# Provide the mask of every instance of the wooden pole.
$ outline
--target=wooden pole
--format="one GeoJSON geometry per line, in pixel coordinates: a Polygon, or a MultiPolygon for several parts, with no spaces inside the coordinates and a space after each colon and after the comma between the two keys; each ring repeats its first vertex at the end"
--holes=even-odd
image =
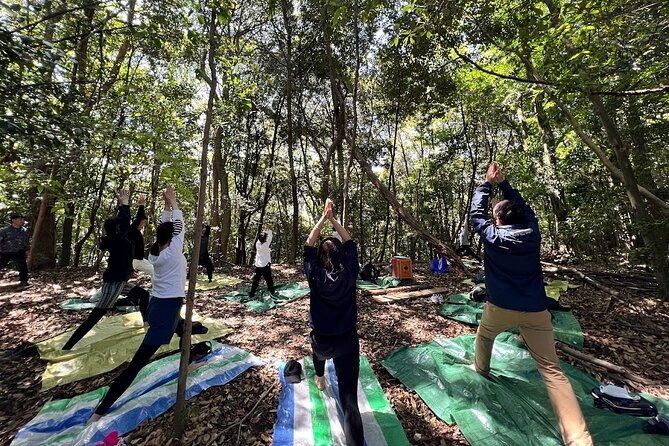
{"type": "Polygon", "coordinates": [[[575,358],[582,360],[623,376],[634,382],[649,386],[650,385],[655,385],[656,383],[650,380],[641,377],[631,372],[625,368],[604,360],[596,358],[583,352],[572,348],[560,342],[556,342],[556,348],[575,358]]]}
{"type": "Polygon", "coordinates": [[[178,439],[182,438],[187,415],[185,408],[185,395],[188,371],[191,342],[192,318],[197,271],[200,249],[204,206],[206,198],[206,191],[208,152],[213,111],[217,83],[215,55],[216,47],[216,9],[212,6],[209,30],[209,45],[208,56],[210,71],[210,87],[203,135],[200,170],[200,178],[194,240],[189,270],[190,271],[186,301],[186,311],[181,344],[181,359],[180,363],[176,402],[175,407],[173,436],[178,439]]]}

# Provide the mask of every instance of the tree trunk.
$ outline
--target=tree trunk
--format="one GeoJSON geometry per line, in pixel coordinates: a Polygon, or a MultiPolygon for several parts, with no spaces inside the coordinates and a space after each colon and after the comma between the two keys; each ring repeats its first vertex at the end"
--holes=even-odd
{"type": "Polygon", "coordinates": [[[615,154],[623,177],[623,182],[632,210],[635,222],[647,248],[649,250],[651,263],[658,283],[661,296],[669,301],[669,234],[654,227],[655,223],[648,211],[647,206],[639,190],[638,184],[629,157],[629,147],[624,143],[616,125],[611,118],[599,96],[589,95],[588,97],[593,105],[596,113],[599,117],[615,154]]]}
{"type": "MultiPolygon", "coordinates": [[[[49,188],[49,185],[45,185],[41,200],[39,211],[33,233],[31,247],[28,260],[28,268],[33,271],[49,268],[53,268],[56,264],[56,233],[55,216],[52,211],[53,209],[53,195],[49,188]]],[[[54,175],[56,168],[55,166],[52,171],[52,176],[54,175]]]]}
{"type": "Polygon", "coordinates": [[[287,136],[289,167],[291,182],[292,215],[291,230],[291,240],[288,253],[288,263],[295,264],[298,244],[299,222],[299,207],[297,187],[297,177],[295,171],[295,166],[293,150],[294,137],[293,130],[293,118],[292,113],[293,93],[292,89],[293,85],[292,39],[292,25],[291,21],[292,11],[292,3],[286,0],[281,0],[281,7],[284,25],[286,32],[286,88],[287,122],[287,136]]]}
{"type": "Polygon", "coordinates": [[[73,231],[75,212],[75,202],[67,202],[67,208],[66,215],[63,221],[63,227],[61,253],[59,264],[60,267],[70,266],[73,236],[73,231]]]}
{"type": "Polygon", "coordinates": [[[89,237],[93,234],[98,210],[101,205],[104,190],[106,183],[106,178],[110,157],[111,148],[108,146],[105,156],[106,159],[104,164],[100,182],[98,188],[98,194],[90,211],[89,221],[89,225],[82,238],[78,240],[75,246],[74,267],[79,266],[80,259],[83,246],[89,237]]]}

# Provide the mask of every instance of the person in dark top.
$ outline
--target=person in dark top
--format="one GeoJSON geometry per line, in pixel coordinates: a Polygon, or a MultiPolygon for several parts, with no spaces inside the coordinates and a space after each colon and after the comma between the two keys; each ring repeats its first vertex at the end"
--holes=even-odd
{"type": "Polygon", "coordinates": [[[14,262],[19,272],[20,287],[28,287],[28,269],[26,260],[30,249],[30,244],[28,230],[24,227],[25,221],[25,217],[19,213],[12,213],[10,216],[10,224],[0,230],[0,269],[5,268],[9,262],[14,262]]]}
{"type": "Polygon", "coordinates": [[[332,201],[327,200],[323,214],[309,235],[304,250],[305,271],[310,289],[310,301],[309,324],[312,329],[310,336],[313,353],[316,386],[320,391],[325,388],[324,370],[326,359],[333,359],[344,417],[344,430],[347,446],[362,446],[364,442],[363,427],[358,405],[357,392],[359,369],[359,342],[357,332],[356,280],[360,270],[357,254],[357,247],[347,231],[334,217],[332,201]],[[326,238],[316,247],[322,228],[326,221],[330,221],[341,239],[333,237],[326,238]]]}
{"type": "Polygon", "coordinates": [[[122,293],[127,292],[129,298],[138,302],[142,316],[146,321],[146,309],[148,305],[149,293],[137,286],[128,286],[127,282],[133,271],[132,264],[134,249],[132,241],[128,237],[128,232],[130,225],[130,209],[128,203],[130,193],[126,190],[121,190],[117,196],[119,203],[119,208],[117,216],[106,220],[104,224],[105,235],[102,239],[99,246],[100,250],[109,251],[108,265],[103,274],[103,284],[100,297],[88,318],[75,331],[63,347],[63,350],[71,350],[97,323],[107,312],[113,309],[118,298],[122,293]]]}
{"type": "Polygon", "coordinates": [[[565,445],[592,446],[592,441],[571,384],[561,368],[556,352],[550,314],[547,310],[547,303],[540,260],[541,239],[537,217],[518,192],[505,179],[497,163],[493,162],[488,169],[485,182],[476,189],[470,213],[472,226],[481,237],[485,246],[484,262],[487,299],[476,337],[475,370],[485,376],[489,375],[492,350],[495,338],[498,334],[514,326],[518,326],[522,337],[546,385],[548,393],[565,445]],[[488,219],[488,202],[493,186],[498,186],[502,191],[504,199],[495,205],[493,211],[493,220],[488,219]]]}
{"type": "Polygon", "coordinates": [[[209,283],[212,281],[214,266],[208,251],[209,243],[209,238],[211,230],[211,226],[203,222],[202,231],[201,241],[200,248],[200,252],[198,264],[206,268],[209,283]]]}

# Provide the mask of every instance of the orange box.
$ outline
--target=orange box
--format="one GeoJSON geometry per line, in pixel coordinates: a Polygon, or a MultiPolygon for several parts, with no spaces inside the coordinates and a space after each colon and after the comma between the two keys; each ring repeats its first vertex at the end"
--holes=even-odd
{"type": "Polygon", "coordinates": [[[391,259],[391,263],[392,277],[400,279],[413,279],[412,268],[412,260],[408,257],[399,256],[395,256],[391,259]]]}

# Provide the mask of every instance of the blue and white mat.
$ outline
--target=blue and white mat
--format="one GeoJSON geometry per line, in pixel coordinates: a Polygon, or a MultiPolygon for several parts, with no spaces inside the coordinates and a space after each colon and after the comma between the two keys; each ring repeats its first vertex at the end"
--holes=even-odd
{"type": "MultiPolygon", "coordinates": [[[[104,396],[108,390],[106,386],[85,394],[73,398],[47,402],[36,416],[20,430],[12,442],[11,446],[23,446],[43,444],[54,446],[75,446],[99,443],[110,432],[116,431],[121,435],[131,431],[145,420],[155,418],[169,409],[176,401],[176,392],[180,357],[178,353],[153,362],[143,368],[130,387],[112,407],[110,411],[96,423],[86,424],[98,403],[104,396]]],[[[265,365],[262,361],[250,353],[233,346],[214,343],[212,353],[202,360],[207,360],[207,364],[190,373],[187,380],[186,399],[189,399],[210,387],[227,383],[251,367],[265,365]]]]}
{"type": "MultiPolygon", "coordinates": [[[[273,442],[273,446],[310,446],[324,445],[346,446],[343,428],[343,413],[338,394],[337,380],[333,362],[330,360],[326,362],[326,389],[322,392],[317,389],[314,382],[314,369],[311,357],[306,357],[301,361],[304,379],[300,383],[292,384],[286,383],[283,376],[284,363],[279,366],[279,372],[282,388],[279,398],[279,404],[273,442]]],[[[401,425],[384,394],[366,358],[360,356],[360,372],[358,384],[358,402],[363,424],[365,442],[367,446],[408,446],[409,442],[401,425]]]]}

